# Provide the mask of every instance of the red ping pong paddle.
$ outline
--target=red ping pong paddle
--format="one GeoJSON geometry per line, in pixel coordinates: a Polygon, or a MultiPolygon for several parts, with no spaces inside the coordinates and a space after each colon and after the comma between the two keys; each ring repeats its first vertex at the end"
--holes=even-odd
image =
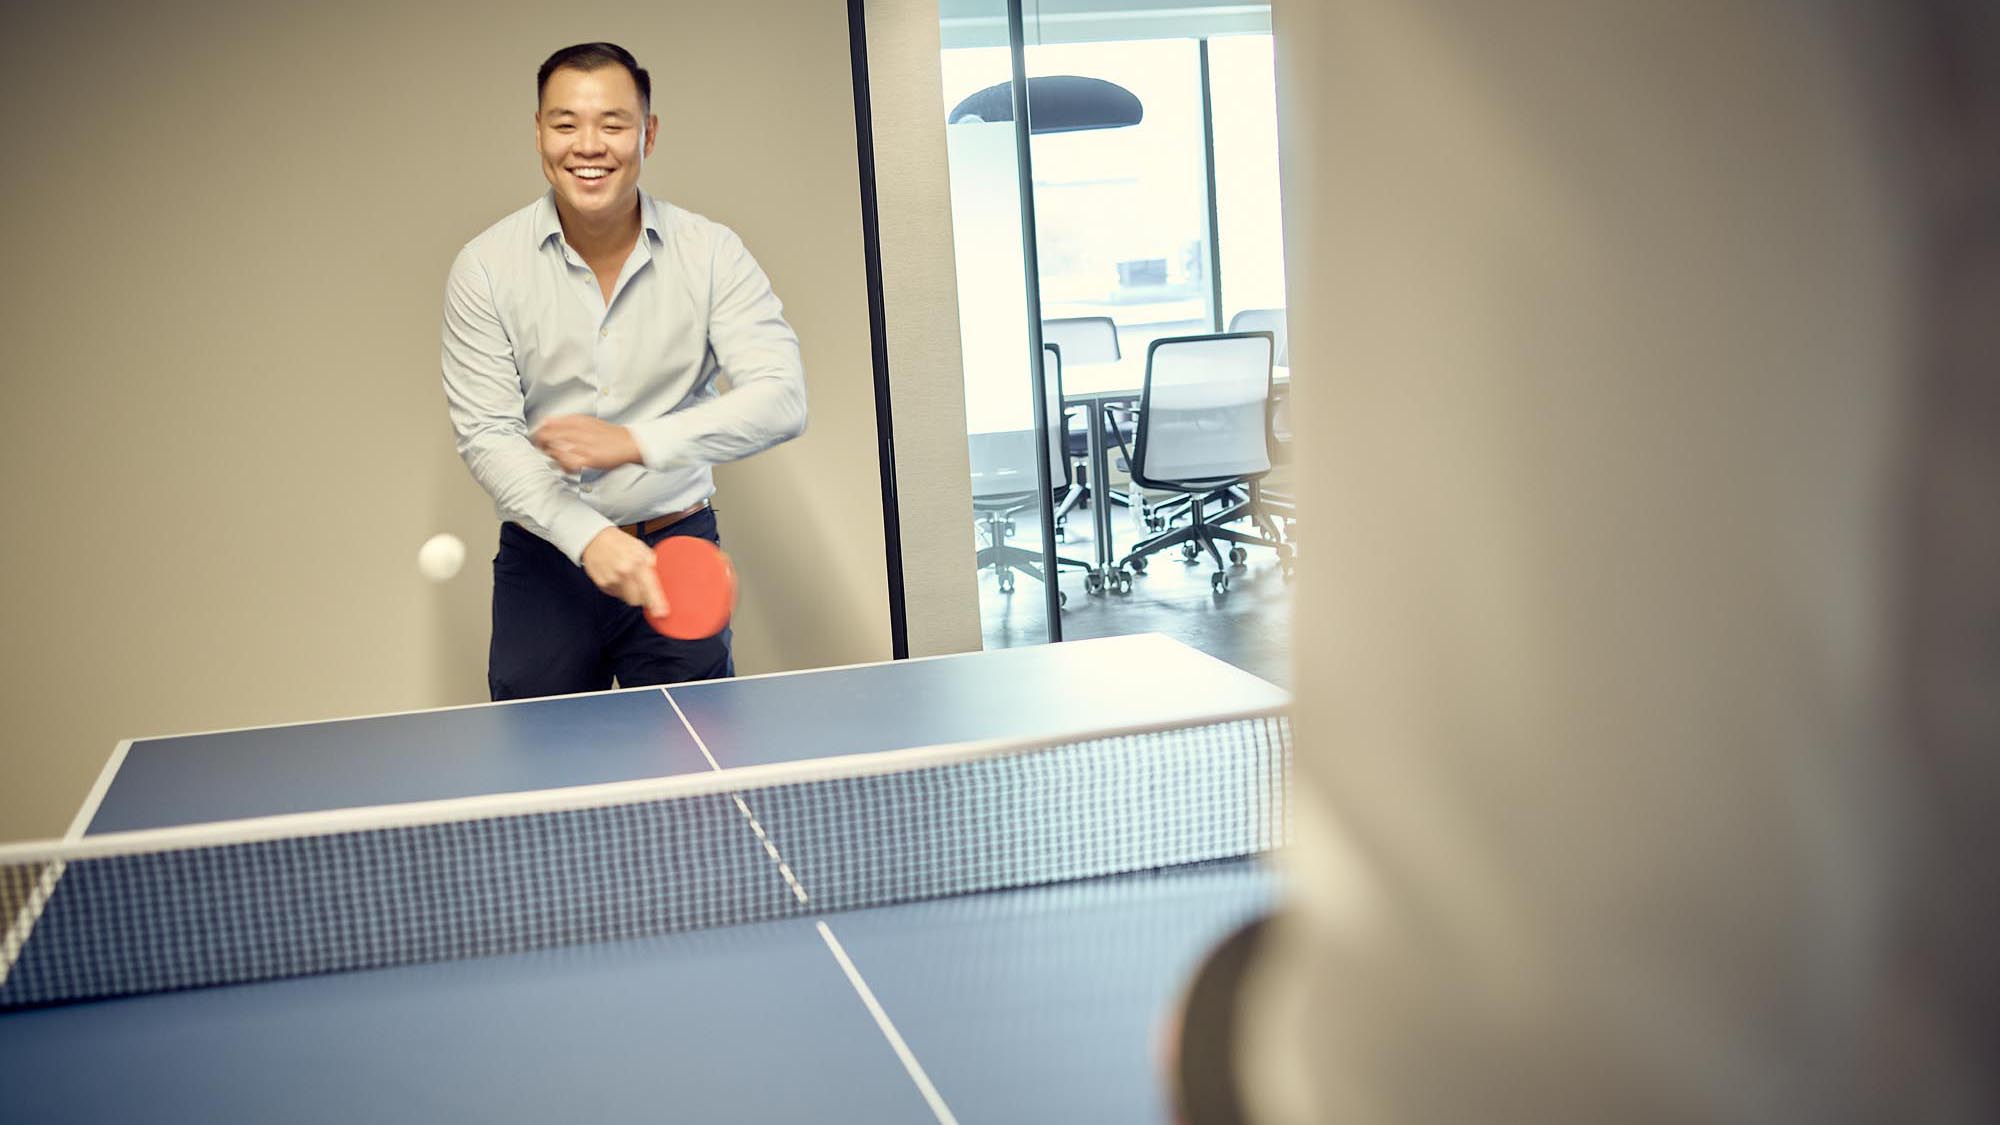
{"type": "Polygon", "coordinates": [[[668,536],[655,546],[655,568],[669,611],[661,616],[646,614],[649,625],[666,637],[684,640],[704,639],[715,635],[728,625],[738,589],[735,573],[728,556],[709,540],[691,536],[668,536]]]}

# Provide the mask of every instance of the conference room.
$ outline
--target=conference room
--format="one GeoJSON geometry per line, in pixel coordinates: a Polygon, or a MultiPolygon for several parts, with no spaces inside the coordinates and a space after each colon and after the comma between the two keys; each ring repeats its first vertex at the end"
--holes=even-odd
{"type": "Polygon", "coordinates": [[[977,537],[982,638],[987,648],[1157,630],[1281,683],[1287,681],[1289,585],[1296,564],[1296,519],[1286,480],[1292,440],[1285,403],[1289,384],[1275,77],[1268,9],[1068,4],[1024,8],[1017,85],[1003,2],[950,0],[939,6],[953,232],[977,537]],[[1028,126],[1025,146],[1017,135],[1016,88],[1028,126]]]}

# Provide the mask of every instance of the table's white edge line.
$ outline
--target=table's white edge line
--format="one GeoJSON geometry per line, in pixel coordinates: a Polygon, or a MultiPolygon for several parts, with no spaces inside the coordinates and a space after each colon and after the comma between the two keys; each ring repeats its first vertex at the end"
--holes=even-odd
{"type": "MultiPolygon", "coordinates": [[[[486,708],[506,707],[568,699],[637,694],[661,690],[655,686],[646,685],[633,687],[503,700],[480,701],[469,703],[267,723],[144,736],[131,741],[160,742],[310,726],[331,726],[382,719],[406,718],[486,708]]],[[[689,682],[677,686],[759,679],[873,667],[895,663],[908,663],[974,654],[978,649],[970,652],[936,654],[920,657],[817,668],[786,670],[689,682]]]]}
{"type": "MultiPolygon", "coordinates": [[[[654,685],[628,688],[615,688],[600,692],[583,692],[518,699],[489,701],[268,723],[140,736],[126,742],[159,742],[309,726],[330,726],[381,719],[412,717],[484,708],[515,706],[556,700],[632,694],[662,690],[654,685]]],[[[686,682],[675,687],[691,687],[718,683],[739,682],[918,663],[982,655],[985,650],[973,649],[964,651],[800,669],[783,670],[686,682]]],[[[1193,647],[1157,632],[1081,639],[1066,644],[1130,641],[1135,638],[1158,637],[1188,648],[1193,647]]]]}
{"type": "Polygon", "coordinates": [[[638,694],[655,689],[643,686],[630,688],[616,688],[598,692],[581,692],[503,700],[491,700],[431,707],[265,723],[254,723],[241,726],[183,731],[138,737],[131,741],[149,743],[287,729],[310,726],[332,726],[383,719],[407,718],[477,709],[509,707],[567,699],[638,694]]]}
{"type": "MultiPolygon", "coordinates": [[[[4,986],[66,867],[64,860],[51,860],[0,939],[0,988],[4,986]]],[[[126,739],[118,742],[107,756],[64,834],[64,841],[76,841],[85,834],[127,755],[133,740],[126,739]]]]}
{"type": "Polygon", "coordinates": [[[25,948],[30,935],[66,866],[62,861],[51,861],[42,873],[8,929],[0,939],[0,988],[3,988],[20,954],[25,948]]]}
{"type": "Polygon", "coordinates": [[[84,835],[127,756],[134,740],[126,739],[118,742],[102,766],[66,832],[64,839],[75,840],[84,835]]]}

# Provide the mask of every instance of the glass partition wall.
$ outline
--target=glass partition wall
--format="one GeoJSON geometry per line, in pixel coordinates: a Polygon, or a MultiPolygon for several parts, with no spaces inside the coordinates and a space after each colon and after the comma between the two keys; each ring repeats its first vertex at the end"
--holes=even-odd
{"type": "MultiPolygon", "coordinates": [[[[982,618],[1002,621],[1000,646],[1060,639],[1063,593],[1055,576],[1063,562],[1056,552],[1054,494],[1068,464],[1050,457],[1050,437],[1062,421],[1048,416],[1045,374],[1037,360],[1040,348],[1031,217],[1034,203],[1027,170],[1026,114],[1017,126],[1015,110],[1026,90],[1016,81],[1021,52],[1004,47],[983,50],[946,71],[947,138],[967,423],[982,618]]],[[[962,18],[1007,21],[1008,0],[954,4],[962,18]]]]}
{"type": "MultiPolygon", "coordinates": [[[[1018,480],[1031,454],[1047,453],[1048,487],[1006,518],[984,503],[975,520],[982,567],[978,585],[986,647],[1139,631],[1161,631],[1192,640],[1232,633],[1243,648],[1285,630],[1290,522],[1281,464],[1259,483],[1205,499],[1208,516],[1238,521],[1285,548],[1205,554],[1193,544],[1167,554],[1133,556],[1146,539],[1188,523],[1191,502],[1184,494],[1147,492],[1128,479],[1149,349],[1156,340],[1233,331],[1265,331],[1274,335],[1274,462],[1284,459],[1283,397],[1288,383],[1274,71],[1268,5],[1218,5],[1179,0],[1037,0],[1012,0],[940,0],[942,63],[975,496],[1005,489],[991,466],[1011,460],[1018,480]],[[1010,566],[1029,553],[1040,562],[1033,577],[1010,566]]],[[[1237,661],[1272,679],[1282,676],[1282,654],[1265,664],[1237,661]]]]}

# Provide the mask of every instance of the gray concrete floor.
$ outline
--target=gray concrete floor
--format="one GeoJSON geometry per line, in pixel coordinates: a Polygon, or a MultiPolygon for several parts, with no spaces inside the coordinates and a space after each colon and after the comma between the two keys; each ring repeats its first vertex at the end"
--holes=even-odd
{"type": "MultiPolygon", "coordinates": [[[[1131,594],[1088,594],[1081,570],[1064,569],[1059,582],[1068,599],[1060,617],[1064,640],[1152,632],[1163,633],[1283,687],[1291,686],[1291,594],[1273,551],[1251,546],[1246,564],[1232,568],[1228,593],[1214,596],[1209,585],[1214,566],[1205,553],[1195,563],[1185,563],[1176,547],[1152,556],[1147,571],[1134,577],[1131,594]]],[[[1017,572],[1012,594],[1003,594],[990,567],[978,576],[985,647],[989,649],[1041,643],[1047,639],[1045,596],[1040,582],[1017,572]]],[[[1092,522],[1088,508],[1078,508],[1066,520],[1066,536],[1058,540],[1059,554],[1084,561],[1093,560],[1092,522]]],[[[1141,538],[1129,508],[1112,506],[1113,541],[1120,555],[1141,538]]],[[[1039,549],[1039,515],[1025,510],[1018,515],[1012,544],[1031,550],[1039,549]]]]}

